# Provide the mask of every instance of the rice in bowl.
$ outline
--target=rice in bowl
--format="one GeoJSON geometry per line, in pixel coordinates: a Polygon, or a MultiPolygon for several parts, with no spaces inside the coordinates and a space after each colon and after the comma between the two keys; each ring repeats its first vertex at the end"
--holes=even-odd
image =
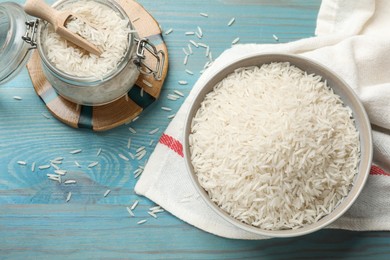
{"type": "Polygon", "coordinates": [[[307,73],[287,62],[273,62],[257,67],[247,67],[236,70],[221,81],[205,97],[196,113],[192,119],[188,141],[190,160],[200,186],[207,192],[210,199],[233,218],[248,225],[271,231],[299,229],[317,222],[335,210],[348,194],[357,175],[360,156],[360,142],[351,109],[343,103],[342,99],[317,75],[307,73]]]}

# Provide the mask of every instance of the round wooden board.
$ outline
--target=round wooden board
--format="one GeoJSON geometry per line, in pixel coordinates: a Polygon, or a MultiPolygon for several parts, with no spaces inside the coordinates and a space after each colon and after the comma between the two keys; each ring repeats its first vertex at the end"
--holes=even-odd
{"type": "MultiPolygon", "coordinates": [[[[160,94],[168,69],[168,55],[167,48],[163,40],[160,27],[156,20],[139,4],[132,0],[119,0],[118,2],[127,13],[134,26],[138,33],[140,38],[146,38],[159,50],[165,52],[165,62],[163,68],[161,80],[155,80],[153,75],[147,75],[141,74],[133,87],[128,94],[117,100],[105,105],[99,106],[81,106],[69,101],[58,95],[54,89],[45,77],[41,67],[41,60],[36,49],[27,65],[27,68],[35,90],[53,116],[69,126],[77,128],[87,128],[96,131],[105,131],[131,121],[135,118],[147,107],[157,100],[160,94]]],[[[153,66],[156,61],[151,56],[146,55],[146,62],[153,66]]]]}

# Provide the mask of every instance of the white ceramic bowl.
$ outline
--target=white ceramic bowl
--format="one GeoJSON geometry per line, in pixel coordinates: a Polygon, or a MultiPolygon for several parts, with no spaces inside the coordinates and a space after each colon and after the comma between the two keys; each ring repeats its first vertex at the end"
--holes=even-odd
{"type": "Polygon", "coordinates": [[[356,95],[347,83],[326,67],[301,56],[280,54],[257,54],[244,57],[228,64],[211,75],[205,82],[190,105],[190,109],[185,118],[184,139],[184,154],[187,170],[192,181],[198,192],[209,207],[224,219],[241,229],[248,231],[255,234],[273,237],[290,237],[304,235],[318,230],[328,225],[337,219],[347,211],[357,198],[364,186],[368,176],[371,165],[373,152],[371,130],[370,124],[365,109],[356,95]],[[347,196],[338,207],[337,207],[328,215],[324,217],[317,222],[298,229],[271,231],[252,226],[235,219],[211,201],[207,193],[199,183],[191,162],[190,152],[188,138],[191,129],[191,122],[202,101],[207,93],[213,90],[213,87],[236,69],[244,67],[255,66],[259,66],[273,62],[287,62],[309,73],[313,73],[322,77],[334,91],[334,92],[340,96],[344,103],[351,108],[359,134],[361,149],[361,156],[357,171],[352,188],[347,196]]]}

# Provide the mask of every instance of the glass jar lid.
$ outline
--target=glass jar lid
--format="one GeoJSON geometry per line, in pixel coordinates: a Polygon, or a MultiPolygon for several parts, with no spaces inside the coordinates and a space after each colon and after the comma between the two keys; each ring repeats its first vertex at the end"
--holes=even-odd
{"type": "Polygon", "coordinates": [[[22,39],[26,32],[26,22],[28,17],[21,6],[15,3],[9,2],[0,3],[0,85],[10,80],[17,75],[27,62],[31,53],[29,50],[32,47],[22,39]]]}

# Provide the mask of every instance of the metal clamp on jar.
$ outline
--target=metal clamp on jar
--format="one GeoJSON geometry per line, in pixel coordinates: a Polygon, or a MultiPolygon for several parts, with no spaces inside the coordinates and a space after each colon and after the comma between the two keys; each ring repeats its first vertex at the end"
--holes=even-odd
{"type": "MultiPolygon", "coordinates": [[[[166,54],[162,51],[158,51],[155,46],[146,39],[140,39],[137,32],[129,33],[128,38],[128,48],[114,70],[111,71],[101,78],[91,77],[83,77],[71,75],[60,70],[49,60],[43,41],[44,36],[43,32],[47,29],[48,23],[39,19],[30,21],[20,5],[13,3],[7,2],[0,4],[0,66],[0,84],[4,83],[14,77],[26,63],[29,58],[31,53],[31,49],[37,49],[42,62],[42,69],[46,78],[59,95],[77,104],[93,106],[107,104],[120,98],[127,93],[134,85],[140,74],[150,74],[157,80],[161,80],[166,54]],[[154,67],[145,62],[146,55],[155,58],[154,67]]],[[[108,6],[118,14],[121,18],[126,20],[130,29],[134,30],[130,20],[123,8],[114,1],[108,0],[95,0],[95,2],[108,6]]],[[[77,2],[77,0],[60,0],[53,5],[54,8],[59,9],[70,3],[77,2]]]]}

